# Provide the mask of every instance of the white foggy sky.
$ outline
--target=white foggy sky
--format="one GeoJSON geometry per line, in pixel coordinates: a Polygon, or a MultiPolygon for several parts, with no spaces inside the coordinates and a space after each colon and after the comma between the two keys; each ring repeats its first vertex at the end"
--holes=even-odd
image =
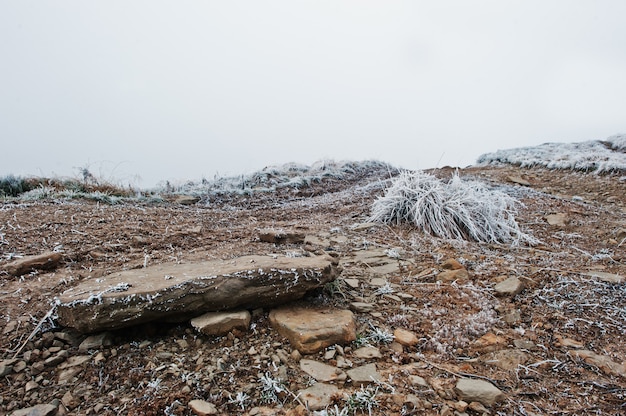
{"type": "Polygon", "coordinates": [[[622,0],[366,1],[50,1],[4,0],[0,3],[0,175],[75,175],[80,165],[105,178],[149,187],[164,179],[191,179],[252,172],[268,165],[290,162],[309,163],[325,158],[358,160],[374,158],[410,169],[472,164],[480,154],[499,149],[539,144],[547,141],[568,142],[601,139],[626,130],[626,2],[622,0]]]}

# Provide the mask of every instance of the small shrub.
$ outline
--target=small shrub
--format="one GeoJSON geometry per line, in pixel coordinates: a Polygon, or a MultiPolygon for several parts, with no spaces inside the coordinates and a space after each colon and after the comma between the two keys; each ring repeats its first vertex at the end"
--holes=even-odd
{"type": "Polygon", "coordinates": [[[521,231],[514,217],[519,201],[502,192],[489,189],[482,183],[475,181],[462,181],[456,173],[449,182],[445,182],[430,174],[420,171],[403,171],[394,180],[383,196],[378,198],[373,204],[370,221],[397,225],[403,223],[409,223],[429,234],[439,238],[473,240],[478,242],[515,243],[522,241],[533,243],[537,241],[521,231]]]}
{"type": "Polygon", "coordinates": [[[0,196],[16,197],[23,193],[27,192],[32,189],[28,181],[20,177],[17,177],[13,175],[8,175],[0,179],[0,196]]]}

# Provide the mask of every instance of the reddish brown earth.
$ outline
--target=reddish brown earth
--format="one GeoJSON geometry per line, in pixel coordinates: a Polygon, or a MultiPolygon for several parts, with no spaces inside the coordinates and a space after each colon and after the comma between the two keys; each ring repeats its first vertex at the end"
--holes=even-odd
{"type": "MultiPolygon", "coordinates": [[[[224,259],[243,255],[328,250],[340,255],[344,269],[338,283],[311,294],[300,303],[347,309],[352,301],[373,303],[373,312],[357,312],[357,332],[365,336],[373,327],[392,332],[396,327],[412,331],[419,339],[417,346],[377,343],[382,357],[369,361],[351,356],[357,345],[345,345],[345,357],[357,365],[374,362],[385,383],[373,386],[377,403],[371,414],[493,414],[510,415],[555,414],[626,414],[626,376],[623,365],[626,355],[626,283],[608,283],[586,274],[595,271],[626,276],[626,182],[618,176],[504,167],[480,167],[460,170],[461,177],[472,177],[494,185],[506,185],[509,192],[525,204],[517,218],[523,230],[542,240],[538,246],[528,247],[441,240],[421,234],[409,226],[353,229],[354,224],[366,223],[372,201],[382,194],[387,174],[379,172],[343,180],[329,179],[297,192],[290,190],[202,201],[189,207],[170,203],[105,205],[88,202],[6,202],[0,205],[0,359],[12,368],[0,380],[0,415],[48,402],[58,405],[56,414],[100,414],[193,415],[188,403],[196,398],[214,403],[221,414],[308,414],[290,394],[279,395],[279,403],[264,403],[258,378],[266,373],[281,380],[290,393],[310,386],[310,377],[300,369],[291,345],[268,324],[268,310],[254,312],[251,330],[217,338],[196,333],[189,324],[151,324],[111,333],[112,345],[81,353],[77,348],[85,336],[57,326],[53,318],[44,319],[59,294],[85,279],[95,279],[108,273],[160,263],[224,259]],[[506,394],[506,400],[484,409],[461,402],[453,387],[460,377],[488,380],[506,394]],[[12,258],[55,250],[63,254],[61,265],[54,271],[39,271],[15,278],[2,269],[12,258]],[[362,250],[395,248],[401,257],[399,270],[377,275],[370,265],[349,261],[362,250]],[[322,246],[296,244],[276,245],[258,240],[259,230],[267,228],[294,229],[323,239],[322,246]],[[469,272],[469,282],[435,283],[447,259],[456,259],[469,272]],[[519,295],[496,297],[493,286],[511,275],[519,278],[526,286],[519,295]],[[63,366],[72,356],[91,356],[68,375],[63,366]],[[566,214],[565,226],[549,225],[545,217],[556,212],[566,214]],[[394,293],[382,294],[371,278],[386,278],[394,293]],[[40,364],[61,351],[67,352],[60,363],[40,364]],[[602,358],[594,361],[576,351],[588,349],[602,358]],[[249,398],[242,407],[232,399],[244,392],[249,398]],[[516,185],[510,178],[526,179],[531,186],[516,185]],[[276,361],[276,350],[287,352],[287,359],[276,361]],[[350,287],[343,279],[358,279],[358,288],[350,287]],[[427,385],[415,384],[413,376],[421,376],[427,385]]],[[[347,406],[345,398],[361,388],[348,382],[338,384],[337,409],[347,406]]],[[[441,169],[435,174],[448,178],[453,170],[441,169]]],[[[326,361],[323,352],[304,358],[326,361]]]]}

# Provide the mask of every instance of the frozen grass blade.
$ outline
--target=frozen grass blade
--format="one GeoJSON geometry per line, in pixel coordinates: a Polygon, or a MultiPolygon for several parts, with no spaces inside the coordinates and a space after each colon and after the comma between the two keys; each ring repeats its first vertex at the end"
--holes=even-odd
{"type": "Polygon", "coordinates": [[[396,225],[404,223],[412,224],[424,232],[439,238],[473,240],[479,242],[511,243],[516,244],[522,242],[535,243],[536,239],[520,230],[515,218],[516,208],[520,203],[512,197],[502,192],[488,189],[484,184],[476,181],[462,181],[456,173],[447,184],[431,174],[420,171],[403,171],[395,178],[383,197],[379,197],[373,204],[370,221],[396,225]]]}

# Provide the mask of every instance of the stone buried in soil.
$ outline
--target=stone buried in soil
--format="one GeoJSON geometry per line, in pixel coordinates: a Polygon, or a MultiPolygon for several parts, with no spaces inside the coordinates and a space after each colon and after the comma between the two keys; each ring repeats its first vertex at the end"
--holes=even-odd
{"type": "Polygon", "coordinates": [[[51,270],[56,268],[62,259],[62,254],[57,252],[49,252],[38,255],[29,256],[19,259],[5,265],[4,268],[10,275],[16,276],[20,276],[35,270],[51,270]]]}
{"type": "Polygon", "coordinates": [[[318,309],[298,307],[284,307],[270,311],[269,317],[271,324],[282,336],[286,337],[295,348],[303,354],[312,354],[334,344],[344,345],[356,339],[356,327],[353,313],[348,310],[340,310],[318,309]]]}
{"type": "Polygon", "coordinates": [[[263,256],[246,256],[230,260],[221,260],[187,264],[165,264],[114,273],[102,278],[87,280],[60,296],[58,308],[59,323],[64,326],[72,327],[82,332],[92,332],[121,328],[156,320],[181,321],[206,312],[232,309],[236,307],[251,309],[274,306],[300,298],[308,291],[321,286],[337,277],[338,271],[334,259],[326,256],[292,258],[263,256]]]}

